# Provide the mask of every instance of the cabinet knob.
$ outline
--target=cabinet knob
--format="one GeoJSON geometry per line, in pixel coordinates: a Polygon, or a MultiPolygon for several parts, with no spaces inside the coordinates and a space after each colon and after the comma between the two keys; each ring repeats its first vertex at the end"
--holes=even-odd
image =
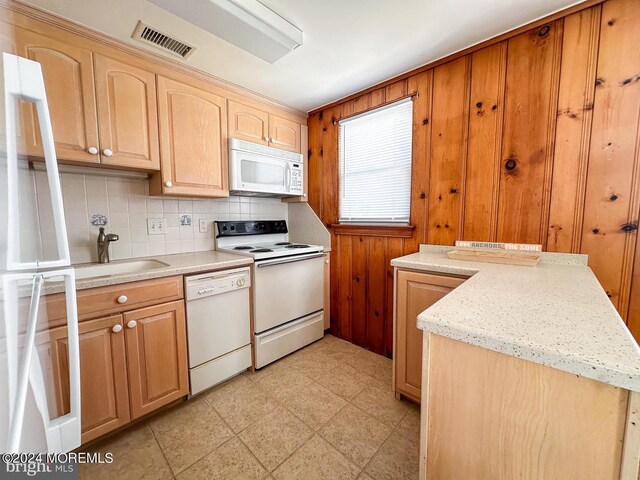
{"type": "Polygon", "coordinates": [[[121,332],[122,330],[122,325],[118,324],[117,324],[112,327],[112,332],[117,333],[121,332]]]}
{"type": "Polygon", "coordinates": [[[98,148],[93,146],[89,147],[88,147],[87,151],[89,151],[87,152],[93,155],[96,155],[98,152],[98,148]]]}
{"type": "Polygon", "coordinates": [[[165,187],[170,188],[174,185],[173,184],[171,180],[170,182],[169,180],[164,183],[165,187]]]}
{"type": "Polygon", "coordinates": [[[326,263],[328,266],[329,264],[329,259],[328,258],[323,262],[326,263]]]}
{"type": "Polygon", "coordinates": [[[268,142],[272,141],[271,140],[268,136],[266,138],[265,136],[265,141],[268,142]]]}
{"type": "Polygon", "coordinates": [[[128,297],[126,295],[122,295],[118,297],[117,300],[118,303],[123,304],[127,302],[128,301],[128,297]]]}
{"type": "Polygon", "coordinates": [[[106,149],[102,150],[102,154],[106,157],[109,157],[113,155],[113,151],[108,149],[109,148],[104,148],[106,149]]]}
{"type": "Polygon", "coordinates": [[[131,320],[127,323],[127,327],[130,329],[132,329],[136,327],[137,326],[137,322],[135,320],[131,320]]]}

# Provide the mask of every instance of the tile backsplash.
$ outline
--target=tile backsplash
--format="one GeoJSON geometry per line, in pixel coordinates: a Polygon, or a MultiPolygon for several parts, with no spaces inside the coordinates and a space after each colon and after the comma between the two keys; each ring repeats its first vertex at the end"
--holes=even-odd
{"type": "MultiPolygon", "coordinates": [[[[210,250],[214,249],[214,220],[288,219],[288,205],[277,199],[253,197],[233,197],[218,199],[167,198],[149,196],[148,180],[144,178],[131,178],[75,173],[61,173],[61,181],[70,252],[73,263],[97,262],[97,251],[96,244],[99,226],[104,224],[106,232],[119,234],[119,240],[111,244],[110,255],[112,259],[119,259],[210,250]],[[148,235],[147,220],[151,218],[165,218],[167,233],[148,235]],[[206,220],[207,232],[202,234],[199,228],[200,220],[206,220]]],[[[38,212],[42,212],[44,203],[48,202],[48,192],[38,186],[45,184],[45,172],[31,170],[38,212]]],[[[39,227],[34,233],[38,235],[47,230],[38,218],[39,227]]]]}

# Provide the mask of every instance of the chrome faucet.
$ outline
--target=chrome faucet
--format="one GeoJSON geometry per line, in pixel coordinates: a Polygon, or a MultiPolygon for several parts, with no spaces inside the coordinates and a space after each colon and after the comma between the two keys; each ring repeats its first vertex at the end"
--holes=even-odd
{"type": "Polygon", "coordinates": [[[104,227],[100,227],[97,241],[98,259],[99,263],[110,263],[109,252],[109,247],[110,243],[119,240],[119,236],[115,234],[111,233],[105,235],[104,231],[104,227]]]}

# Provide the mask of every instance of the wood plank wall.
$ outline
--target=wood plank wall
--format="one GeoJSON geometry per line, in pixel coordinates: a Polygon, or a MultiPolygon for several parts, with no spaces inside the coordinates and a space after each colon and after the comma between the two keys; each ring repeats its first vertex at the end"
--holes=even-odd
{"type": "Polygon", "coordinates": [[[541,243],[546,251],[587,253],[591,267],[636,338],[640,338],[640,244],[637,231],[640,212],[640,166],[639,153],[640,71],[640,0],[612,0],[588,5],[516,33],[438,64],[321,110],[311,112],[309,119],[309,202],[332,232],[331,307],[331,332],[378,353],[392,356],[393,273],[389,263],[393,257],[416,252],[420,243],[452,245],[456,239],[541,243]],[[331,228],[338,220],[338,120],[415,93],[414,101],[413,152],[411,207],[412,236],[373,229],[355,232],[331,228]]]}

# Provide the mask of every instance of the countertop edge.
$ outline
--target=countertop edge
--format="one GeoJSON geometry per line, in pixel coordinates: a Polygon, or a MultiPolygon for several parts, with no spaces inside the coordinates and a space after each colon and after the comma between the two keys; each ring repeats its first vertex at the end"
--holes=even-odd
{"type": "MultiPolygon", "coordinates": [[[[238,256],[238,259],[230,259],[213,262],[203,263],[188,265],[180,265],[172,266],[170,263],[167,267],[139,272],[120,274],[82,279],[76,281],[76,291],[135,282],[179,275],[185,275],[193,273],[201,273],[209,271],[217,271],[237,267],[248,266],[253,263],[253,259],[249,257],[238,256]]],[[[64,285],[60,283],[47,286],[45,290],[46,295],[64,292],[64,285]]]]}

